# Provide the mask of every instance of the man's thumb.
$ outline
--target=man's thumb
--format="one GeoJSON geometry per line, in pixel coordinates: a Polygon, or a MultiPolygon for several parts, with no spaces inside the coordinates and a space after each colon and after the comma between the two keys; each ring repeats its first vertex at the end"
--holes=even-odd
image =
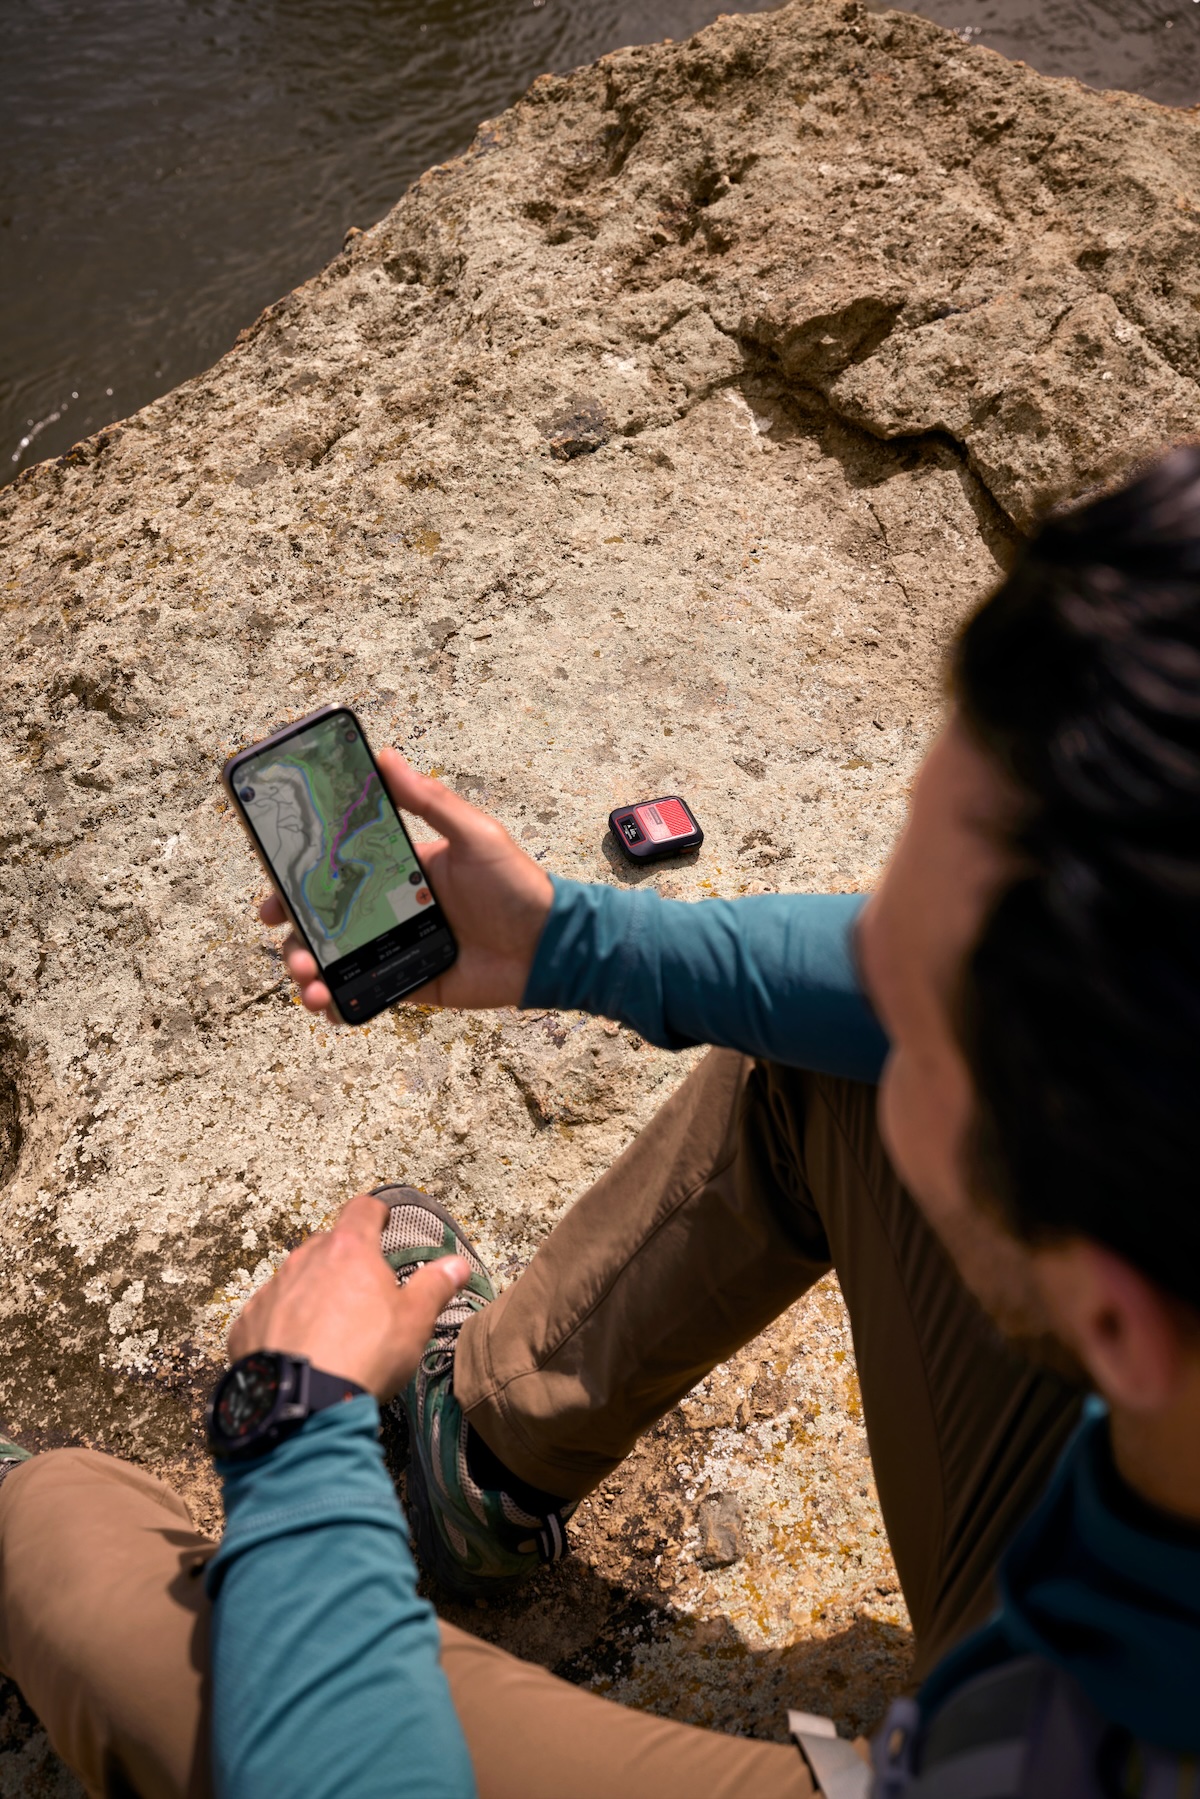
{"type": "Polygon", "coordinates": [[[384,748],[377,758],[389,793],[398,806],[416,814],[442,835],[450,838],[479,816],[477,809],[451,789],[411,767],[397,751],[384,748]]]}
{"type": "Polygon", "coordinates": [[[469,1280],[471,1273],[470,1263],[463,1256],[449,1256],[425,1264],[414,1272],[402,1290],[406,1321],[426,1340],[431,1334],[437,1317],[450,1300],[469,1280]]]}

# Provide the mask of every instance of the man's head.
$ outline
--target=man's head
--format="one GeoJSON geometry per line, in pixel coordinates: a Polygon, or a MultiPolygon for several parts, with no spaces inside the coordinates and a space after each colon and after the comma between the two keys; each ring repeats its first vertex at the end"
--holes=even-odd
{"type": "Polygon", "coordinates": [[[1189,1358],[1200,1361],[1200,452],[1182,448],[1125,488],[1050,519],[1021,552],[1011,574],[963,632],[954,666],[955,715],[921,770],[907,828],[861,931],[864,975],[894,1045],[881,1090],[881,1124],[895,1162],[974,1289],[1009,1329],[1023,1334],[1048,1327],[1076,1353],[1114,1404],[1148,1411],[1167,1403],[1189,1358]]]}

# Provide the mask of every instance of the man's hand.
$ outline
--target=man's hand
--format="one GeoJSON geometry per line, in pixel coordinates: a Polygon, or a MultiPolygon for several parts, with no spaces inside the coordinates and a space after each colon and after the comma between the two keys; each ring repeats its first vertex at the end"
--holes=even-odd
{"type": "MultiPolygon", "coordinates": [[[[413,770],[395,750],[385,749],[377,758],[386,785],[396,805],[418,815],[442,834],[438,841],[420,845],[420,858],[460,947],[457,960],[449,970],[406,997],[413,1002],[465,1009],[519,1004],[554,892],[547,873],[513,842],[500,823],[432,779],[413,770]]],[[[311,954],[292,932],[284,942],[283,957],[309,1011],[327,1011],[332,999],[311,954]]],[[[259,908],[262,921],[273,928],[286,922],[284,909],[274,893],[259,908]]]]}
{"type": "Polygon", "coordinates": [[[383,1399],[399,1390],[412,1375],[439,1313],[470,1277],[470,1264],[461,1256],[449,1256],[424,1265],[400,1288],[380,1249],[380,1236],[388,1210],[382,1201],[362,1193],[349,1201],[332,1230],[312,1236],[288,1257],[276,1275],[251,1298],[230,1329],[228,1348],[231,1361],[261,1349],[307,1357],[315,1368],[353,1381],[383,1399]]]}

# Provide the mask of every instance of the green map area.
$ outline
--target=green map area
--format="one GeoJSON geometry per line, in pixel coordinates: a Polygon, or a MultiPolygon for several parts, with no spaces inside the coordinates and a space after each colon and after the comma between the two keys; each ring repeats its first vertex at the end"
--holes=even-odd
{"type": "Polygon", "coordinates": [[[408,840],[361,737],[349,714],[335,714],[240,767],[237,778],[240,797],[291,907],[305,929],[323,967],[413,917],[432,900],[408,840]]]}

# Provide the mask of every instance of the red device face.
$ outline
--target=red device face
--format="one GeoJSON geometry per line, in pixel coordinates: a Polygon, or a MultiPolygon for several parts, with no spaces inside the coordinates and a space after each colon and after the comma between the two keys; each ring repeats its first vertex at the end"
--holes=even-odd
{"type": "Polygon", "coordinates": [[[674,839],[693,836],[695,829],[694,823],[678,799],[665,799],[657,802],[640,804],[633,809],[633,816],[649,840],[657,844],[670,842],[674,839]]]}

